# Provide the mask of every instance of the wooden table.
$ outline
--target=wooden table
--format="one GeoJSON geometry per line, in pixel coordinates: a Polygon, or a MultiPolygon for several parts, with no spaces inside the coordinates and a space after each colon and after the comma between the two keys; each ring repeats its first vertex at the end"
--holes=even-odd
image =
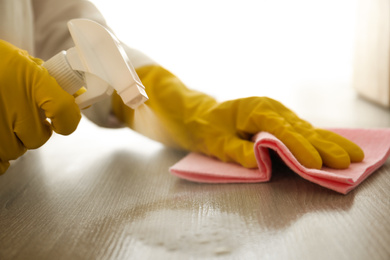
{"type": "MultiPolygon", "coordinates": [[[[272,179],[269,183],[214,185],[193,183],[179,179],[169,174],[168,168],[186,154],[166,148],[127,129],[102,129],[83,119],[77,131],[69,137],[55,136],[42,148],[28,153],[13,163],[8,172],[0,178],[0,259],[390,259],[390,160],[356,189],[347,195],[341,195],[306,181],[281,165],[275,167],[272,179]]],[[[318,86],[314,89],[303,86],[296,89],[296,95],[280,96],[281,100],[306,119],[319,126],[340,127],[390,127],[390,111],[362,100],[349,88],[337,89],[318,86]]]]}

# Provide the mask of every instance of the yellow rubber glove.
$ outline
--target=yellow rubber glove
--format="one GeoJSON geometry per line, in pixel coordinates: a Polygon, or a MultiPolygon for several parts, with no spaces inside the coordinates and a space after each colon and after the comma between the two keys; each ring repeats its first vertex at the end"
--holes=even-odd
{"type": "Polygon", "coordinates": [[[265,97],[252,97],[228,101],[220,103],[208,95],[188,89],[181,81],[169,72],[158,66],[148,66],[136,70],[146,89],[149,99],[146,103],[147,108],[141,108],[135,112],[123,105],[118,95],[113,95],[113,111],[119,119],[135,130],[165,144],[201,153],[218,158],[223,161],[236,162],[248,168],[252,168],[257,166],[253,149],[253,142],[250,141],[252,136],[260,131],[266,131],[276,136],[287,146],[300,163],[307,167],[320,169],[323,164],[333,168],[347,168],[351,162],[363,161],[364,153],[356,144],[332,132],[315,128],[307,122],[301,119],[290,110],[275,100],[265,97]],[[153,113],[142,113],[142,109],[150,109],[153,113]],[[154,133],[149,129],[157,129],[154,133]],[[136,113],[141,113],[140,119],[136,113]]]}
{"type": "Polygon", "coordinates": [[[41,65],[43,61],[39,59],[31,57],[27,53],[4,41],[0,40],[0,150],[0,174],[4,173],[9,166],[9,161],[17,158],[26,152],[27,149],[34,149],[40,147],[50,138],[53,129],[57,133],[66,135],[72,133],[76,128],[81,117],[79,109],[72,96],[65,92],[41,65]],[[45,119],[50,118],[51,124],[45,119]]]}

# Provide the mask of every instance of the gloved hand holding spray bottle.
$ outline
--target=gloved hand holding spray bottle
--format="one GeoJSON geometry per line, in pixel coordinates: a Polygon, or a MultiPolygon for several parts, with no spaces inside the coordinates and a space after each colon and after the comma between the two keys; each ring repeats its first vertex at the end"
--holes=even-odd
{"type": "Polygon", "coordinates": [[[87,19],[76,19],[68,22],[68,27],[74,42],[75,46],[66,51],[62,51],[46,62],[31,56],[26,52],[7,42],[0,40],[0,174],[4,173],[10,165],[9,161],[17,159],[29,149],[34,149],[43,145],[50,137],[53,130],[59,134],[68,135],[75,130],[81,117],[80,110],[108,97],[116,90],[122,99],[123,103],[134,109],[148,99],[143,86],[126,54],[122,49],[117,39],[106,29],[97,23],[87,19]]]}
{"type": "Polygon", "coordinates": [[[43,65],[56,80],[63,89],[70,94],[74,95],[84,88],[86,92],[78,94],[75,101],[81,109],[85,108],[95,103],[112,95],[114,89],[119,94],[126,105],[134,109],[145,102],[148,98],[144,88],[125,52],[120,45],[118,40],[106,29],[97,23],[86,19],[76,19],[68,22],[68,28],[75,44],[75,46],[66,51],[62,51],[44,63],[43,65]]]}

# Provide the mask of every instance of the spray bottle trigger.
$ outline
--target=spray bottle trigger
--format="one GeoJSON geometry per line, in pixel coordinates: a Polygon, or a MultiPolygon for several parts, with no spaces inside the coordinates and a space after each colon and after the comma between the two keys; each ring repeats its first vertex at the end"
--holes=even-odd
{"type": "Polygon", "coordinates": [[[72,95],[79,91],[82,87],[87,88],[85,92],[76,97],[76,102],[80,108],[84,108],[110,96],[115,89],[122,98],[125,104],[133,108],[137,107],[148,99],[144,88],[120,43],[112,33],[99,24],[93,21],[85,19],[75,19],[68,22],[69,31],[75,44],[75,46],[45,62],[44,66],[48,69],[49,72],[68,93],[72,95]]]}
{"type": "Polygon", "coordinates": [[[114,90],[111,86],[101,79],[93,74],[88,72],[85,72],[84,74],[87,90],[86,92],[76,97],[75,101],[81,109],[86,108],[99,101],[111,96],[114,90]],[[94,86],[89,88],[88,87],[88,86],[94,86]]]}

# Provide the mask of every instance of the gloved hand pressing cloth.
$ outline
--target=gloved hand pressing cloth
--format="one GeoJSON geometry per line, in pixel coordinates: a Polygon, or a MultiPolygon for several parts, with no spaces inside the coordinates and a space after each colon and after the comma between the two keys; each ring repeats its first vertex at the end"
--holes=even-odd
{"type": "Polygon", "coordinates": [[[358,145],[339,135],[330,131],[316,128],[307,122],[301,119],[293,112],[277,101],[266,97],[252,97],[220,102],[203,93],[188,89],[176,76],[158,65],[151,65],[136,69],[150,99],[145,103],[153,112],[155,116],[143,119],[153,121],[152,125],[165,135],[150,133],[146,127],[136,128],[137,123],[132,109],[125,106],[118,95],[113,94],[113,113],[128,126],[143,134],[167,145],[215,157],[226,162],[236,162],[247,168],[256,168],[257,164],[251,139],[254,134],[263,131],[271,133],[285,144],[302,165],[309,168],[320,169],[323,164],[329,167],[340,169],[348,168],[351,162],[361,162],[365,155],[358,145]]]}

